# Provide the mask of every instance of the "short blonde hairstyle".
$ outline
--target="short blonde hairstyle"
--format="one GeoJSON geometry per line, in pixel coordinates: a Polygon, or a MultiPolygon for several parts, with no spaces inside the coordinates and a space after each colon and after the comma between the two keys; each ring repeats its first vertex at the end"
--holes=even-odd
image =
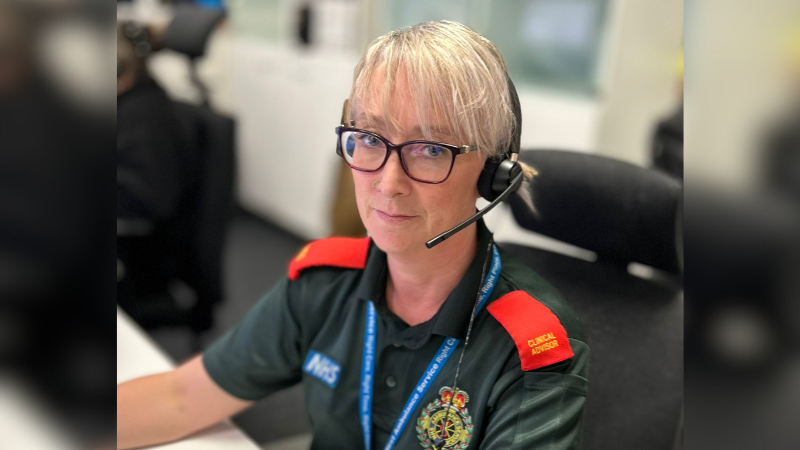
{"type": "Polygon", "coordinates": [[[462,140],[455,145],[475,145],[488,157],[502,156],[512,143],[516,124],[508,86],[506,64],[496,47],[489,40],[462,24],[448,21],[437,21],[423,23],[393,31],[373,41],[356,67],[350,99],[349,119],[354,121],[375,90],[375,84],[382,85],[380,102],[384,119],[396,129],[398,121],[392,116],[390,100],[397,87],[398,75],[403,71],[413,96],[412,100],[424,138],[431,140],[434,133],[430,125],[437,124],[446,127],[454,138],[462,140]]]}
{"type": "MultiPolygon", "coordinates": [[[[354,82],[349,101],[350,107],[345,113],[351,122],[355,122],[373,92],[375,83],[382,84],[380,99],[382,114],[391,127],[398,128],[397,120],[392,115],[390,101],[397,87],[398,74],[405,75],[423,136],[428,140],[433,140],[432,124],[445,126],[453,138],[461,140],[455,145],[477,145],[480,152],[489,158],[502,159],[513,145],[518,145],[517,126],[506,63],[494,44],[483,36],[462,24],[450,21],[431,21],[393,31],[373,41],[356,67],[354,73],[354,82]]],[[[520,161],[524,178],[522,186],[516,193],[535,214],[530,184],[537,171],[520,161]]],[[[370,123],[356,125],[369,127],[370,123]]]]}

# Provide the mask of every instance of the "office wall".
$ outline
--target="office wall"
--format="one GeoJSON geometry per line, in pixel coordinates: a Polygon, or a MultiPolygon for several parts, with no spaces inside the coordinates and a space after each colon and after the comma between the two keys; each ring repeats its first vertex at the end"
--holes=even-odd
{"type": "Polygon", "coordinates": [[[343,101],[348,97],[353,69],[359,56],[342,54],[334,56],[324,52],[303,52],[284,47],[267,45],[259,41],[238,40],[234,46],[232,62],[233,99],[236,105],[238,150],[239,201],[242,205],[293,232],[308,239],[326,236],[330,231],[330,214],[339,162],[335,150],[335,128],[339,123],[343,101]]]}
{"type": "Polygon", "coordinates": [[[615,0],[611,6],[608,42],[601,75],[601,89],[598,100],[601,107],[597,137],[597,153],[625,160],[640,165],[649,165],[649,142],[653,128],[658,119],[670,113],[680,99],[675,68],[676,57],[682,45],[683,25],[683,2],[678,0],[643,1],[639,0],[615,0]]]}
{"type": "Polygon", "coordinates": [[[746,189],[759,183],[760,174],[760,148],[766,126],[781,116],[787,101],[796,100],[789,85],[787,57],[787,28],[797,25],[800,18],[800,4],[795,0],[775,0],[765,7],[758,2],[734,0],[723,3],[701,0],[695,3],[690,11],[692,19],[687,25],[687,74],[686,78],[687,110],[685,143],[686,183],[716,183],[733,189],[746,189]]]}

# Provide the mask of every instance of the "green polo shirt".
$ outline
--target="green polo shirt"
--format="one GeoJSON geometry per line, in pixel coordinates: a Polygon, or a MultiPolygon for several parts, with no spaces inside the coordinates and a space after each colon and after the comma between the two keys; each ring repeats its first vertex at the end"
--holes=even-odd
{"type": "Polygon", "coordinates": [[[369,300],[373,301],[378,314],[372,413],[372,449],[382,449],[410,395],[445,339],[456,338],[462,340],[414,410],[395,447],[399,449],[432,448],[432,439],[440,438],[447,449],[580,449],[582,415],[586,392],[589,352],[577,316],[550,284],[501,249],[502,270],[493,291],[474,321],[472,332],[460,368],[456,396],[452,396],[454,377],[479,285],[491,234],[481,220],[478,224],[479,249],[467,272],[431,320],[410,327],[386,307],[385,294],[387,271],[386,254],[370,242],[365,267],[356,269],[327,266],[307,268],[294,280],[283,279],[245,315],[243,321],[207,349],[202,359],[210,376],[223,390],[240,399],[256,400],[302,381],[305,389],[306,405],[314,435],[312,449],[364,449],[359,410],[359,399],[366,316],[369,300]],[[552,335],[532,327],[530,336],[526,335],[525,322],[510,327],[514,308],[525,309],[535,305],[544,317],[553,314],[567,335],[571,358],[531,370],[524,370],[522,361],[566,350],[564,338],[556,351],[550,351],[552,335]],[[503,313],[491,308],[493,303],[519,290],[526,294],[507,303],[503,313]]]}

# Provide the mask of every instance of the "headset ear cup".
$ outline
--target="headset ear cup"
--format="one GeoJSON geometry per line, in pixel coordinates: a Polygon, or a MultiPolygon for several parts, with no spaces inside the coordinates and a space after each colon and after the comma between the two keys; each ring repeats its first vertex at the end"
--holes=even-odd
{"type": "Polygon", "coordinates": [[[499,194],[494,191],[492,186],[497,168],[499,167],[502,160],[498,161],[497,160],[489,159],[485,164],[483,171],[482,171],[478,181],[478,191],[481,196],[488,201],[493,201],[499,194]]]}
{"type": "Polygon", "coordinates": [[[521,167],[518,162],[514,162],[509,159],[504,159],[500,161],[492,162],[491,166],[487,163],[478,181],[478,190],[482,197],[489,201],[493,201],[505,191],[511,185],[514,178],[522,172],[521,167]]]}
{"type": "Polygon", "coordinates": [[[521,167],[518,163],[511,160],[509,156],[513,154],[519,154],[520,149],[521,131],[521,126],[522,122],[520,101],[515,87],[510,77],[506,73],[506,78],[508,85],[509,94],[515,119],[515,124],[509,150],[505,151],[502,159],[497,159],[489,158],[486,162],[478,181],[478,192],[485,199],[491,202],[503,193],[510,185],[513,178],[521,172],[521,167]]]}

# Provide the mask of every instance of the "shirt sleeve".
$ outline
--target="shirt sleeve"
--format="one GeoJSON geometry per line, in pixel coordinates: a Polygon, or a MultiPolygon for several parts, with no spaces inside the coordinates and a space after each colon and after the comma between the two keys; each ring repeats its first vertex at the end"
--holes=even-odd
{"type": "Polygon", "coordinates": [[[239,324],[214,343],[204,352],[203,359],[204,365],[211,378],[223,389],[235,397],[246,400],[257,400],[271,393],[293,385],[301,380],[302,353],[300,325],[293,307],[291,296],[292,282],[284,278],[250,310],[239,324]]]}
{"type": "Polygon", "coordinates": [[[484,437],[480,446],[480,450],[537,449],[560,450],[581,448],[581,430],[586,393],[589,351],[588,346],[581,341],[570,339],[570,343],[575,355],[568,360],[533,371],[522,372],[517,354],[509,360],[508,368],[494,386],[489,402],[491,410],[484,437]]]}

